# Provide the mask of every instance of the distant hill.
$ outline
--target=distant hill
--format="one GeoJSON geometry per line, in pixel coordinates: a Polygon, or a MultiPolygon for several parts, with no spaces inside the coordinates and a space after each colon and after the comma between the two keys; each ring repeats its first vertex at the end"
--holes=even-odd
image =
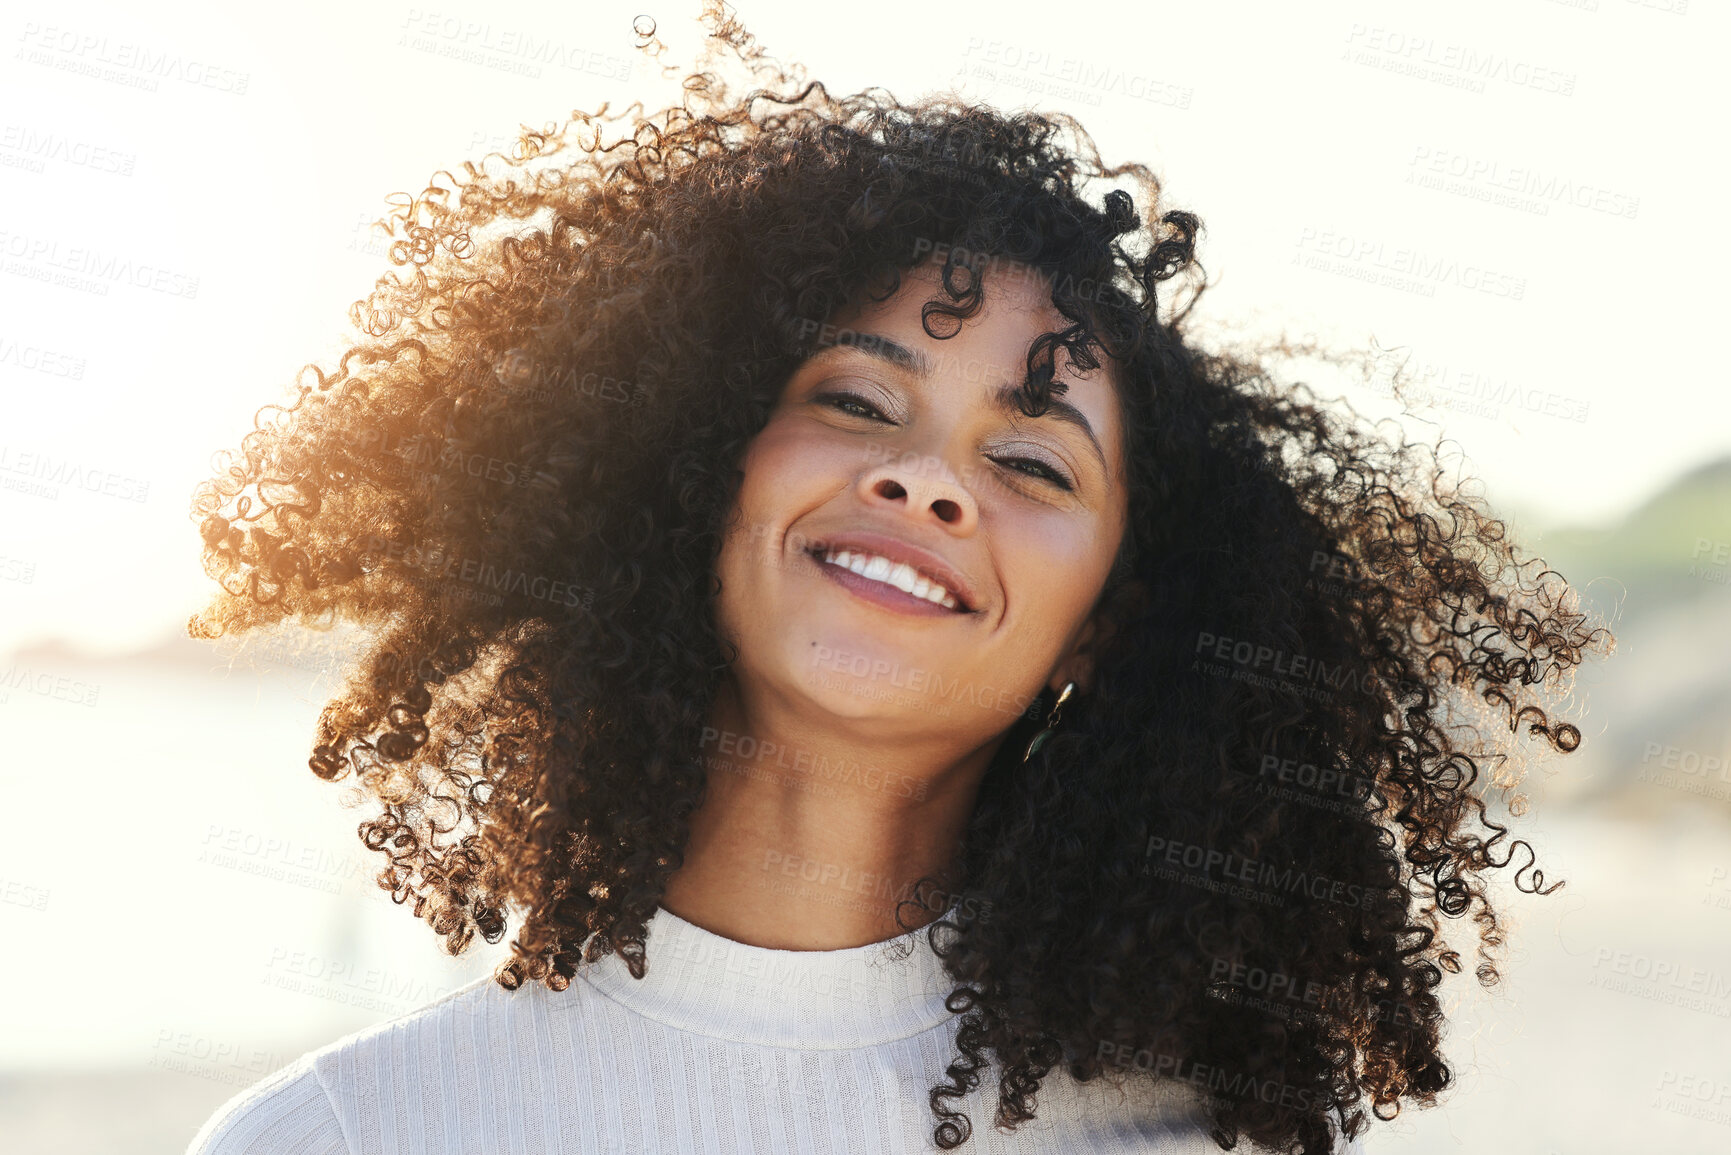
{"type": "Polygon", "coordinates": [[[1601,614],[1612,615],[1627,594],[1619,616],[1626,623],[1647,615],[1659,607],[1684,605],[1707,599],[1731,600],[1731,460],[1729,456],[1701,466],[1677,478],[1611,528],[1593,529],[1567,527],[1530,533],[1524,544],[1565,576],[1601,614]]]}
{"type": "Polygon", "coordinates": [[[296,681],[337,674],[361,646],[352,626],[321,632],[290,625],[267,631],[209,641],[198,641],[181,632],[166,635],[148,647],[121,653],[91,653],[57,639],[40,642],[0,658],[0,666],[52,672],[101,669],[117,675],[174,673],[191,676],[227,677],[242,673],[281,677],[296,681]]]}
{"type": "Polygon", "coordinates": [[[1516,539],[1564,576],[1618,640],[1609,659],[1595,659],[1578,673],[1579,712],[1571,717],[1586,736],[1579,752],[1550,762],[1557,776],[1544,787],[1550,798],[1600,807],[1626,818],[1655,820],[1666,811],[1692,810],[1731,821],[1731,649],[1731,456],[1688,470],[1609,528],[1525,528],[1516,539]]]}

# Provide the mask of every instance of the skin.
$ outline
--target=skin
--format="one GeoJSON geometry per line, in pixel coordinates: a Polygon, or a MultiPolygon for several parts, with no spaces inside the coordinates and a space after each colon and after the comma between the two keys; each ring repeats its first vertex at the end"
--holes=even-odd
{"type": "MultiPolygon", "coordinates": [[[[1059,353],[1056,376],[1098,440],[1051,414],[1034,420],[991,403],[999,385],[1019,384],[1031,340],[1068,323],[1051,305],[1046,281],[1024,267],[1000,262],[985,266],[983,309],[946,340],[925,334],[919,306],[941,292],[935,261],[905,272],[899,292],[882,302],[863,301],[830,319],[836,327],[887,339],[929,360],[928,375],[873,354],[871,339],[821,349],[792,374],[768,422],[743,455],[743,478],[718,563],[717,622],[739,654],[711,707],[704,743],[710,782],[692,824],[684,863],[672,877],[661,906],[679,917],[736,942],[775,949],[830,950],[861,946],[899,935],[896,906],[914,880],[929,872],[944,881],[940,909],[950,903],[954,858],[986,769],[1006,733],[1043,687],[1087,689],[1094,647],[1110,630],[1096,609],[1127,518],[1122,425],[1109,364],[1082,375],[1059,353]],[[873,530],[934,552],[972,583],[974,612],[919,617],[887,609],[835,582],[805,550],[843,530],[873,530]]],[[[908,927],[924,926],[937,912],[903,906],[908,927]]]]}

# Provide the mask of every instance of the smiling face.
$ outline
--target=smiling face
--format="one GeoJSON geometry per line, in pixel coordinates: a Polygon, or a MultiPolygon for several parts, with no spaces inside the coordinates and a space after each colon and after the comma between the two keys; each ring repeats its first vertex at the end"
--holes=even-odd
{"type": "Polygon", "coordinates": [[[744,476],[719,562],[718,626],[740,651],[731,673],[744,700],[864,722],[881,739],[938,734],[973,747],[1003,733],[1041,690],[1074,679],[1087,688],[1086,646],[1097,631],[1089,621],[1124,533],[1123,428],[1108,365],[1080,375],[1059,350],[1055,376],[1068,387],[1041,418],[1026,418],[1007,394],[1022,382],[1029,345],[1040,333],[1066,328],[1043,279],[1017,266],[987,268],[982,310],[946,340],[925,333],[920,306],[942,293],[934,265],[906,271],[896,295],[839,313],[830,324],[846,337],[819,350],[797,369],[741,462],[744,476]]]}

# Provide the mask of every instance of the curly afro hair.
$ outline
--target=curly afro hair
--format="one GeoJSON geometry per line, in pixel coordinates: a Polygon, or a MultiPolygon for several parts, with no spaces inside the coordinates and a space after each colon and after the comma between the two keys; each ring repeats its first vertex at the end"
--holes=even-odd
{"type": "Polygon", "coordinates": [[[1435,450],[1388,438],[1269,369],[1290,347],[1208,353],[1184,335],[1201,286],[1193,214],[1159,210],[1161,188],[1143,165],[1105,166],[1082,128],[1065,115],[1008,114],[948,98],[901,103],[879,89],[839,98],[776,63],[715,3],[706,49],[676,108],[574,115],[403,200],[388,219],[393,267],[351,311],[360,341],[242,441],[194,496],[206,570],[222,589],[188,627],[207,638],[287,621],[358,623],[369,639],[321,717],[310,768],[324,780],[353,779],[379,808],[359,834],[385,861],[377,880],[458,952],[521,921],[496,981],[566,987],[580,966],[614,950],[642,977],[646,926],[676,869],[706,783],[700,731],[733,656],[713,625],[714,569],[745,449],[831,315],[946,250],[942,293],[924,306],[927,332],[945,337],[981,307],[980,253],[1040,272],[1068,326],[1029,350],[1026,411],[1046,404],[1057,345],[1085,369],[1111,358],[1126,420],[1129,527],[1102,600],[1116,626],[1086,694],[1033,759],[1019,757],[1043,710],[1017,717],[983,783],[961,852],[964,888],[991,916],[931,923],[928,938],[953,978],[958,1054],[929,1096],[939,1147],[964,1144],[973,1123],[950,1105],[998,1066],[997,1127],[1033,1119],[1040,1080],[1061,1062],[1077,1080],[1151,1074],[1205,1085],[1215,1140],[1307,1155],[1448,1087],[1437,986],[1462,964],[1438,917],[1475,921],[1479,981],[1494,984],[1501,933],[1484,874],[1533,853],[1486,810],[1491,785],[1521,814],[1511,747],[1529,736],[1567,753],[1581,737],[1538,703],[1603,642],[1561,576],[1522,555],[1481,499],[1446,481],[1435,450]],[[1193,286],[1180,308],[1167,282],[1193,286]]]}

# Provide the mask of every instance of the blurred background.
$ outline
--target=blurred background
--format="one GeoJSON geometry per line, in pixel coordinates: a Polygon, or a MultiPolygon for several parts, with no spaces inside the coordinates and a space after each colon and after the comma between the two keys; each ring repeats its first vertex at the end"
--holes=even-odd
{"type": "MultiPolygon", "coordinates": [[[[1528,548],[1563,573],[1619,638],[1617,654],[1584,670],[1570,704],[1583,747],[1535,766],[1516,833],[1536,846],[1552,896],[1497,891],[1512,932],[1503,985],[1485,993],[1466,972],[1444,985],[1456,1008],[1446,1051],[1460,1078],[1440,1105],[1371,1130],[1374,1153],[1731,1151],[1731,392],[1710,346],[1726,307],[1725,153],[1701,132],[1727,104],[1725,7],[1682,0],[1464,0],[1460,4],[1380,2],[944,6],[894,0],[856,7],[745,0],[736,11],[767,48],[843,92],[880,84],[901,97],[947,90],[1001,106],[1067,110],[1093,133],[1107,162],[1144,160],[1163,177],[1169,204],[1202,215],[1208,333],[1308,337],[1386,353],[1414,382],[1401,404],[1384,373],[1317,387],[1448,451],[1528,548]]],[[[287,8],[22,0],[0,21],[0,798],[0,1145],[10,1152],[180,1152],[217,1105],[298,1055],[487,975],[503,945],[445,958],[430,931],[378,890],[342,794],[306,769],[314,721],[346,651],[343,634],[287,634],[213,646],[187,640],[183,623],[210,593],[188,504],[194,486],[311,361],[329,369],[348,341],[347,309],[389,266],[375,220],[404,192],[576,109],[667,104],[675,84],[635,48],[634,22],[651,19],[671,61],[690,62],[699,37],[695,3],[300,4],[287,8]]]]}

